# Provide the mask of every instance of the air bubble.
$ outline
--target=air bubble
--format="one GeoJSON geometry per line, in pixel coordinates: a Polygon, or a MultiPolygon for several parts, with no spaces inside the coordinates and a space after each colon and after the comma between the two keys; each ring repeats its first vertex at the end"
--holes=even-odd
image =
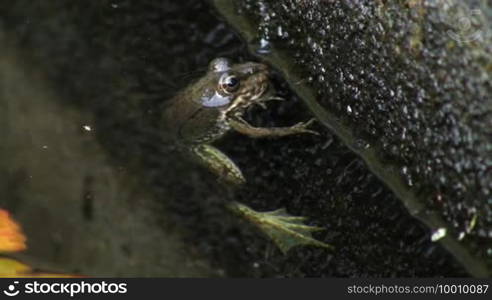
{"type": "Polygon", "coordinates": [[[358,150],[370,149],[370,145],[366,140],[362,139],[357,139],[354,144],[354,148],[358,150]]]}
{"type": "Polygon", "coordinates": [[[272,49],[270,41],[264,38],[260,38],[256,44],[256,47],[257,45],[255,52],[258,54],[262,55],[266,55],[271,53],[272,49]]]}
{"type": "Polygon", "coordinates": [[[285,32],[284,31],[282,27],[283,26],[278,26],[277,29],[277,35],[280,37],[284,37],[285,32]]]}

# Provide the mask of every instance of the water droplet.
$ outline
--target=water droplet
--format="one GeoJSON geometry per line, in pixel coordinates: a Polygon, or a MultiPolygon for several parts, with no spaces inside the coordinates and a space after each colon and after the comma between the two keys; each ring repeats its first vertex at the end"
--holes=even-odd
{"type": "Polygon", "coordinates": [[[446,228],[439,228],[435,230],[434,230],[431,236],[431,241],[434,242],[435,242],[441,239],[446,236],[447,231],[446,228]]]}
{"type": "Polygon", "coordinates": [[[259,54],[264,55],[271,53],[271,44],[267,39],[263,38],[262,38],[258,40],[257,46],[255,52],[259,54]]]}
{"type": "Polygon", "coordinates": [[[284,37],[284,32],[282,26],[278,26],[277,29],[277,35],[280,37],[284,37]]]}
{"type": "Polygon", "coordinates": [[[370,148],[370,144],[363,139],[357,139],[354,144],[354,148],[358,150],[361,150],[370,148]]]}
{"type": "Polygon", "coordinates": [[[402,173],[405,175],[407,175],[408,171],[408,167],[406,166],[405,165],[402,169],[402,173]]]}

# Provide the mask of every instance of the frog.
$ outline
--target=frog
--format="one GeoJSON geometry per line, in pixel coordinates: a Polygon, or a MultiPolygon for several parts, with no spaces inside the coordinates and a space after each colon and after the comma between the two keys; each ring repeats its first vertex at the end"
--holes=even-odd
{"type": "MultiPolygon", "coordinates": [[[[276,96],[271,81],[271,70],[266,64],[255,62],[245,62],[234,64],[229,58],[219,57],[210,62],[206,74],[184,89],[167,102],[164,110],[163,124],[167,134],[171,137],[175,144],[192,159],[207,169],[217,177],[220,182],[229,187],[240,187],[245,185],[246,180],[241,170],[232,159],[212,144],[232,132],[236,132],[252,138],[278,138],[292,135],[311,134],[317,135],[319,133],[309,128],[316,121],[313,119],[285,127],[255,127],[245,120],[244,116],[247,111],[256,106],[266,110],[268,101],[285,101],[282,97],[276,96]]],[[[324,229],[319,227],[304,225],[305,217],[289,215],[284,208],[273,211],[265,212],[258,212],[240,202],[231,202],[228,208],[243,216],[258,227],[273,240],[282,252],[286,253],[292,248],[299,245],[312,245],[327,248],[332,248],[329,244],[314,239],[310,233],[324,229]]]]}

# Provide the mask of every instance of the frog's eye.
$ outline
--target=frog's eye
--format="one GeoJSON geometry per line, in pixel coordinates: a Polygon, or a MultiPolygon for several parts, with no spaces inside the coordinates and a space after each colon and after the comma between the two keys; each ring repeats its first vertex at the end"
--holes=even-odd
{"type": "Polygon", "coordinates": [[[220,84],[223,90],[229,93],[232,93],[238,90],[240,84],[240,80],[234,75],[225,75],[227,76],[223,76],[220,81],[220,84]]]}

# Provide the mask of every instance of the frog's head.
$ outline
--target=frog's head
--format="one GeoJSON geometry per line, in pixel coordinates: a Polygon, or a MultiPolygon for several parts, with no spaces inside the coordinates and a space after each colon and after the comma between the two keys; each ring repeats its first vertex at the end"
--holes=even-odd
{"type": "Polygon", "coordinates": [[[260,104],[267,98],[271,96],[272,89],[270,88],[269,71],[266,65],[259,63],[249,62],[233,65],[228,59],[222,58],[217,58],[210,63],[207,77],[209,82],[207,84],[209,88],[204,91],[200,100],[202,105],[206,107],[212,107],[227,111],[241,112],[248,107],[254,104],[260,104]]]}

